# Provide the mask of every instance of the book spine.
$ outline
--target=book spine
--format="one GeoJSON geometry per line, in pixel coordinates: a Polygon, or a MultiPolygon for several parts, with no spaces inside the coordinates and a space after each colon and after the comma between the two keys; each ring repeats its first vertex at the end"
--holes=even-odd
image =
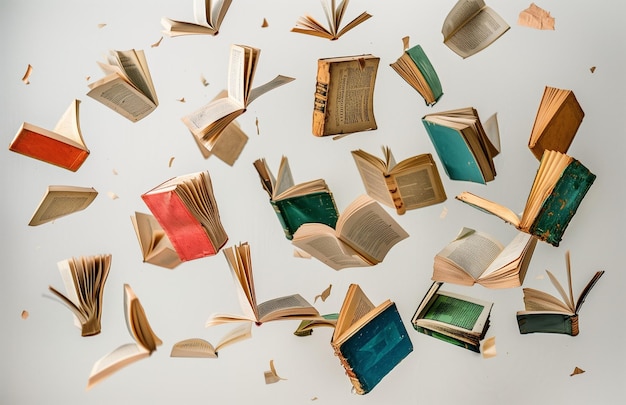
{"type": "Polygon", "coordinates": [[[396,181],[394,176],[389,175],[385,175],[385,181],[389,192],[392,199],[398,215],[402,215],[406,213],[406,208],[401,195],[399,191],[398,185],[396,181]]]}
{"type": "Polygon", "coordinates": [[[341,364],[345,370],[346,375],[348,376],[354,388],[355,393],[359,395],[363,395],[367,393],[363,388],[361,382],[346,358],[342,354],[339,346],[331,343],[332,347],[333,347],[335,356],[339,359],[341,364]]]}
{"type": "Polygon", "coordinates": [[[327,191],[323,191],[284,199],[271,202],[285,233],[286,238],[291,240],[294,234],[300,226],[306,223],[319,223],[327,225],[334,229],[338,218],[338,214],[333,195],[327,191]]]}
{"type": "Polygon", "coordinates": [[[283,214],[279,205],[277,202],[273,201],[270,200],[270,204],[271,204],[284,232],[285,237],[289,240],[292,240],[293,236],[293,231],[292,233],[291,229],[288,224],[288,218],[283,214]]]}
{"type": "Polygon", "coordinates": [[[578,314],[575,314],[569,318],[569,320],[571,324],[571,336],[577,336],[579,333],[579,329],[578,314]]]}
{"type": "Polygon", "coordinates": [[[313,114],[312,133],[316,136],[325,136],[325,128],[327,113],[328,94],[330,89],[330,68],[331,64],[322,60],[318,60],[318,64],[314,102],[313,114]]]}

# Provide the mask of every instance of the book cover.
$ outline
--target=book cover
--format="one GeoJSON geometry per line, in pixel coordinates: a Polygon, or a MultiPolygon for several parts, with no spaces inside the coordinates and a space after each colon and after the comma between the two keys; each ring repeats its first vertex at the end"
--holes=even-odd
{"type": "Polygon", "coordinates": [[[419,44],[405,51],[418,68],[431,90],[435,99],[431,106],[435,104],[440,99],[443,94],[442,86],[439,78],[429,59],[419,44]]]}
{"type": "Polygon", "coordinates": [[[369,392],[397,365],[412,352],[413,347],[394,302],[389,307],[363,326],[340,346],[336,349],[345,362],[347,372],[353,381],[356,379],[360,388],[355,385],[356,392],[363,395],[369,392]]]}
{"type": "Polygon", "coordinates": [[[293,197],[270,202],[273,207],[282,226],[287,239],[291,240],[293,235],[300,226],[305,223],[322,223],[328,225],[334,229],[338,218],[338,214],[335,202],[332,194],[328,192],[323,191],[310,194],[293,197]]]}
{"type": "Polygon", "coordinates": [[[458,346],[477,353],[480,353],[480,344],[472,344],[456,338],[422,327],[423,326],[414,325],[414,328],[419,332],[428,336],[430,336],[451,344],[458,346]]]}
{"type": "Polygon", "coordinates": [[[533,314],[525,313],[516,315],[519,330],[521,334],[536,333],[552,333],[565,334],[573,336],[577,335],[579,331],[578,326],[578,314],[571,315],[560,313],[540,313],[533,314]]]}

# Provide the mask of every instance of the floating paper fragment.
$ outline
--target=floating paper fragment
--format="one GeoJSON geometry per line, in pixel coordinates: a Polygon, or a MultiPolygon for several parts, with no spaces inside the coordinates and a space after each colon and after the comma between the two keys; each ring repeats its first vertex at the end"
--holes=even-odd
{"type": "Polygon", "coordinates": [[[270,359],[270,370],[264,372],[265,382],[267,384],[272,384],[277,382],[281,380],[285,380],[285,378],[279,377],[277,373],[274,365],[274,361],[270,359]]]}
{"type": "Polygon", "coordinates": [[[590,72],[593,73],[595,72],[596,68],[596,66],[592,66],[590,69],[590,72]]]}
{"type": "Polygon", "coordinates": [[[205,87],[209,85],[208,81],[206,79],[202,74],[200,78],[200,79],[203,86],[205,86],[205,87]]]}
{"type": "Polygon", "coordinates": [[[169,160],[168,165],[168,167],[172,167],[173,162],[175,158],[173,155],[169,160]]]}
{"type": "Polygon", "coordinates": [[[447,215],[448,211],[447,207],[444,206],[441,212],[439,217],[441,218],[439,219],[444,219],[447,215]]]}
{"type": "Polygon", "coordinates": [[[85,77],[85,80],[88,81],[91,79],[91,75],[90,77],[89,75],[85,77]]]}
{"type": "Polygon", "coordinates": [[[98,25],[97,23],[97,27],[100,29],[103,28],[108,24],[104,23],[100,23],[98,25]]]}
{"type": "Polygon", "coordinates": [[[260,135],[259,122],[258,117],[256,117],[255,122],[257,133],[257,135],[260,135]]]}
{"type": "Polygon", "coordinates": [[[302,250],[298,249],[294,249],[294,251],[293,256],[298,258],[311,259],[312,256],[308,253],[302,250]]]}
{"type": "Polygon", "coordinates": [[[486,339],[483,344],[482,351],[483,358],[487,359],[490,358],[494,357],[497,355],[495,343],[495,336],[486,339]]]}
{"type": "Polygon", "coordinates": [[[118,175],[118,173],[116,169],[114,167],[112,170],[113,175],[118,175]]]}
{"type": "Polygon", "coordinates": [[[29,63],[26,70],[21,80],[26,84],[30,84],[29,79],[33,69],[31,65],[29,63]]]}
{"type": "Polygon", "coordinates": [[[163,36],[161,36],[158,41],[152,44],[151,45],[152,48],[158,47],[163,39],[163,36]]]}
{"type": "Polygon", "coordinates": [[[539,275],[534,278],[538,280],[542,280],[546,277],[542,274],[539,274],[539,275]]]}
{"type": "Polygon", "coordinates": [[[182,103],[185,103],[186,101],[184,97],[181,98],[176,100],[182,103]]]}
{"type": "Polygon", "coordinates": [[[109,191],[108,193],[107,191],[107,195],[113,200],[118,199],[119,197],[116,193],[109,191]]]}
{"type": "Polygon", "coordinates": [[[332,286],[332,284],[330,284],[322,293],[314,297],[314,303],[316,302],[318,298],[322,298],[321,299],[324,303],[326,299],[327,299],[331,292],[332,286]]]}
{"type": "Polygon", "coordinates": [[[555,19],[551,16],[549,12],[537,6],[533,2],[529,7],[521,12],[520,13],[518,19],[518,25],[524,26],[537,29],[544,30],[554,30],[555,19]]]}
{"type": "Polygon", "coordinates": [[[267,18],[264,18],[262,23],[261,27],[264,28],[268,27],[269,24],[268,23],[266,19],[267,18]]]}
{"type": "Polygon", "coordinates": [[[21,318],[25,320],[26,319],[29,317],[29,312],[25,310],[24,309],[21,313],[21,318]]]}
{"type": "Polygon", "coordinates": [[[311,401],[314,401],[318,399],[318,397],[313,397],[312,396],[311,401]]]}
{"type": "Polygon", "coordinates": [[[569,375],[572,376],[584,373],[586,371],[576,366],[572,373],[569,375]]]}

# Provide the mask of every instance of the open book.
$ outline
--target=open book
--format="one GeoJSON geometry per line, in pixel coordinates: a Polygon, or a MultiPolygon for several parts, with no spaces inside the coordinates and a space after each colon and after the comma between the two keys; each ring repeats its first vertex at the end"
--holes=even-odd
{"type": "Polygon", "coordinates": [[[404,46],[402,55],[394,62],[390,65],[400,76],[423,97],[427,106],[434,106],[444,93],[443,92],[440,80],[436,72],[429,59],[420,45],[415,45],[409,49],[409,36],[403,38],[403,44],[404,46]]]}
{"type": "Polygon", "coordinates": [[[570,156],[554,151],[545,151],[535,177],[521,218],[509,208],[464,191],[455,198],[482,211],[495,215],[519,229],[553,245],[558,247],[564,232],[587,192],[597,177],[578,161],[570,156]]]}
{"type": "Polygon", "coordinates": [[[132,49],[125,51],[110,51],[106,63],[97,62],[106,76],[94,82],[89,84],[89,91],[87,95],[105,105],[133,122],[139,121],[157,108],[158,104],[158,99],[148,66],[144,51],[132,49]]]}
{"type": "Polygon", "coordinates": [[[217,358],[220,349],[232,344],[251,338],[251,330],[252,322],[248,322],[237,326],[227,333],[215,346],[206,340],[199,338],[192,338],[177,342],[173,346],[169,357],[205,358],[217,358]]]}
{"type": "Polygon", "coordinates": [[[67,186],[62,185],[49,185],[44,195],[38,205],[29,222],[28,226],[37,226],[54,220],[61,217],[86,209],[94,200],[99,193],[92,187],[67,186]]]}
{"type": "Polygon", "coordinates": [[[443,43],[464,59],[473,55],[487,47],[509,30],[510,27],[503,18],[481,0],[459,0],[449,13],[444,22],[442,27],[443,43]]]}
{"type": "MultiPolygon", "coordinates": [[[[484,184],[495,179],[496,171],[493,158],[499,154],[499,132],[487,133],[475,109],[470,107],[429,114],[422,118],[422,122],[429,136],[446,172],[451,180],[469,181],[484,184]]],[[[490,128],[498,129],[497,124],[490,128]]]]}
{"type": "Polygon", "coordinates": [[[259,175],[263,187],[269,195],[271,204],[280,222],[287,239],[291,240],[297,229],[304,223],[322,223],[334,228],[337,222],[338,214],[333,196],[324,180],[319,179],[297,184],[294,184],[294,180],[292,175],[287,157],[282,156],[276,179],[267,165],[265,159],[257,159],[253,164],[259,175]]]}
{"type": "Polygon", "coordinates": [[[412,352],[413,346],[406,330],[395,303],[388,299],[376,306],[369,299],[364,293],[358,284],[350,284],[337,319],[336,326],[331,341],[331,345],[345,370],[357,394],[362,395],[368,393],[397,365],[412,352]]]}
{"type": "Polygon", "coordinates": [[[562,153],[566,153],[574,138],[578,129],[581,124],[584,117],[584,113],[574,94],[571,90],[567,90],[546,86],[538,109],[529,140],[528,147],[538,160],[540,160],[545,150],[554,150],[562,153]]]}
{"type": "Polygon", "coordinates": [[[566,251],[566,265],[568,294],[556,278],[550,271],[546,270],[551,282],[561,296],[562,300],[542,291],[530,288],[523,288],[525,310],[517,312],[516,316],[520,333],[524,334],[537,332],[542,333],[556,333],[574,336],[578,335],[579,331],[578,313],[589,292],[604,273],[604,271],[597,271],[584,288],[575,302],[573,294],[570,259],[570,252],[566,251]]]}
{"type": "Polygon", "coordinates": [[[221,314],[212,314],[206,323],[206,327],[220,324],[234,322],[251,321],[259,325],[266,322],[278,320],[295,320],[320,318],[318,311],[299,294],[290,295],[277,298],[257,304],[251,260],[250,247],[247,242],[229,247],[223,251],[229,265],[237,291],[240,305],[243,314],[239,315],[221,314]]]}
{"type": "Polygon", "coordinates": [[[91,389],[95,385],[122,368],[139,360],[150,356],[162,343],[161,339],[154,333],[149,323],[143,307],[129,284],[124,284],[124,299],[125,317],[128,330],[136,343],[130,343],[120,346],[97,361],[92,368],[88,381],[87,390],[91,389]]]}
{"type": "Polygon", "coordinates": [[[135,212],[131,219],[141,250],[143,261],[154,265],[170,269],[177,267],[181,263],[180,259],[167,235],[156,219],[152,215],[138,212],[135,212]]]}
{"type": "Polygon", "coordinates": [[[193,8],[194,22],[188,22],[175,20],[165,17],[161,18],[161,23],[164,29],[163,33],[171,37],[186,35],[202,34],[214,36],[218,34],[223,20],[233,0],[194,0],[193,8]]]}
{"type": "Polygon", "coordinates": [[[80,100],[74,99],[52,131],[24,122],[18,130],[16,135],[9,145],[9,150],[39,160],[73,171],[77,171],[88,157],[90,153],[86,146],[81,133],[79,119],[79,112],[80,100]]]}
{"type": "Polygon", "coordinates": [[[367,195],[362,195],[352,202],[339,217],[335,229],[323,224],[311,223],[303,224],[296,232],[293,237],[292,244],[308,253],[312,256],[336,270],[340,270],[344,268],[373,266],[381,262],[392,247],[409,236],[407,232],[390,216],[380,204],[367,195]]]}
{"type": "Polygon", "coordinates": [[[315,328],[320,327],[329,327],[334,328],[337,322],[339,314],[337,313],[331,313],[329,314],[325,314],[321,316],[321,319],[306,320],[302,320],[294,332],[293,331],[294,335],[299,337],[310,336],[315,328]]]}
{"type": "Polygon", "coordinates": [[[411,321],[415,329],[419,332],[478,353],[480,352],[480,341],[484,338],[489,327],[489,319],[493,303],[455,293],[440,290],[442,282],[434,282],[420,303],[411,321]]]}
{"type": "Polygon", "coordinates": [[[351,152],[368,195],[379,202],[395,209],[398,214],[402,215],[408,210],[424,207],[445,201],[447,197],[436,165],[430,154],[423,154],[407,158],[397,164],[390,148],[383,146],[384,160],[359,149],[351,152]]]}
{"type": "Polygon", "coordinates": [[[332,40],[336,40],[350,30],[373,16],[366,12],[363,12],[343,27],[340,26],[350,0],[341,0],[337,7],[335,0],[331,0],[329,5],[329,0],[321,0],[322,5],[326,17],[327,27],[325,27],[317,20],[310,15],[306,15],[298,19],[295,27],[290,30],[293,32],[316,36],[332,40]]]}
{"type": "Polygon", "coordinates": [[[269,82],[255,88],[251,88],[260,54],[260,49],[244,45],[231,45],[230,50],[227,93],[227,97],[218,98],[190,114],[183,117],[182,121],[192,133],[206,148],[210,150],[217,137],[232,121],[245,112],[249,104],[259,97],[267,92],[296,79],[279,75],[269,82]]]}
{"type": "Polygon", "coordinates": [[[200,258],[216,254],[223,245],[227,242],[228,238],[220,219],[219,210],[213,192],[212,183],[208,172],[197,172],[172,178],[149,191],[141,195],[141,197],[163,229],[173,246],[181,261],[186,261],[200,258]]]}
{"type": "Polygon", "coordinates": [[[537,239],[528,234],[520,232],[507,246],[503,246],[500,242],[488,234],[464,227],[453,241],[448,244],[434,257],[432,280],[470,286],[477,283],[489,288],[508,288],[521,286],[523,282],[533,253],[536,245],[537,239]]]}
{"type": "Polygon", "coordinates": [[[85,256],[64,260],[57,263],[67,294],[63,294],[50,285],[49,290],[56,296],[71,310],[74,316],[76,326],[80,327],[82,336],[91,336],[101,333],[101,319],[103,304],[104,287],[109,273],[112,255],[107,253],[106,255],[85,256]]]}

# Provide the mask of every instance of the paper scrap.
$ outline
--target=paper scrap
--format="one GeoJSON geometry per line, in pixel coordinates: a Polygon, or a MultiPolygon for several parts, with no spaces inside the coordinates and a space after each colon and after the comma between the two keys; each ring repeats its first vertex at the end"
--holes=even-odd
{"type": "Polygon", "coordinates": [[[332,286],[332,284],[330,284],[322,293],[314,297],[314,303],[316,302],[318,298],[322,298],[321,299],[324,303],[326,299],[327,299],[331,292],[332,286]]]}
{"type": "Polygon", "coordinates": [[[318,397],[313,397],[312,396],[311,401],[314,401],[318,399],[318,397]]]}
{"type": "Polygon", "coordinates": [[[546,277],[542,274],[539,274],[539,275],[534,278],[538,280],[542,280],[546,277]]]}
{"type": "Polygon", "coordinates": [[[116,193],[109,191],[108,190],[107,195],[113,200],[115,200],[119,198],[119,197],[116,193]]]}
{"type": "Polygon", "coordinates": [[[596,66],[592,66],[590,69],[590,72],[593,73],[595,72],[596,68],[596,66]]]}
{"type": "Polygon", "coordinates": [[[29,317],[29,312],[25,310],[24,309],[21,313],[21,318],[25,320],[26,319],[29,317]]]}
{"type": "Polygon", "coordinates": [[[302,250],[298,249],[294,249],[293,256],[297,258],[310,259],[313,257],[308,253],[302,250]]]}
{"type": "Polygon", "coordinates": [[[209,85],[208,81],[206,79],[202,74],[200,78],[200,79],[203,86],[205,87],[209,85]]]}
{"type": "Polygon", "coordinates": [[[584,373],[586,371],[576,366],[572,373],[569,375],[572,376],[584,373]]]}
{"type": "Polygon", "coordinates": [[[279,376],[278,375],[275,368],[273,360],[270,360],[270,370],[264,372],[265,382],[267,384],[272,384],[280,381],[281,380],[286,380],[286,379],[279,376]]]}
{"type": "Polygon", "coordinates": [[[99,28],[99,29],[103,28],[108,24],[104,23],[99,23],[98,25],[97,23],[97,28],[99,28]]]}
{"type": "Polygon", "coordinates": [[[495,337],[496,336],[485,339],[485,340],[482,347],[482,354],[484,359],[492,358],[496,356],[497,355],[495,343],[495,337]]]}
{"type": "Polygon", "coordinates": [[[113,175],[118,175],[118,173],[116,169],[114,167],[112,170],[113,175]]]}
{"type": "Polygon", "coordinates": [[[29,63],[26,70],[21,80],[26,84],[30,84],[29,78],[32,73],[33,68],[29,63]]]}
{"type": "Polygon", "coordinates": [[[158,41],[152,44],[151,45],[152,48],[158,47],[163,39],[163,36],[161,36],[158,41]]]}
{"type": "Polygon", "coordinates": [[[259,122],[258,117],[256,117],[255,122],[257,133],[257,135],[260,135],[259,122]]]}
{"type": "Polygon", "coordinates": [[[174,160],[176,158],[173,156],[169,159],[168,166],[169,167],[171,168],[174,160]]]}
{"type": "Polygon", "coordinates": [[[89,75],[85,77],[85,80],[88,81],[91,79],[91,75],[90,77],[89,75]]]}
{"type": "Polygon", "coordinates": [[[444,219],[447,215],[448,211],[447,207],[444,206],[442,209],[442,210],[439,217],[440,219],[444,219]]]}
{"type": "Polygon", "coordinates": [[[261,27],[264,28],[268,27],[269,25],[266,19],[267,18],[264,18],[262,23],[261,27]]]}
{"type": "Polygon", "coordinates": [[[409,49],[410,43],[410,37],[408,36],[406,36],[402,38],[403,46],[403,51],[409,49]]]}
{"type": "Polygon", "coordinates": [[[181,98],[176,100],[182,103],[185,103],[186,101],[184,97],[181,98]]]}
{"type": "Polygon", "coordinates": [[[541,30],[554,30],[555,19],[551,16],[549,12],[537,6],[533,2],[529,7],[521,12],[520,13],[518,19],[518,25],[524,26],[541,30]]]}

